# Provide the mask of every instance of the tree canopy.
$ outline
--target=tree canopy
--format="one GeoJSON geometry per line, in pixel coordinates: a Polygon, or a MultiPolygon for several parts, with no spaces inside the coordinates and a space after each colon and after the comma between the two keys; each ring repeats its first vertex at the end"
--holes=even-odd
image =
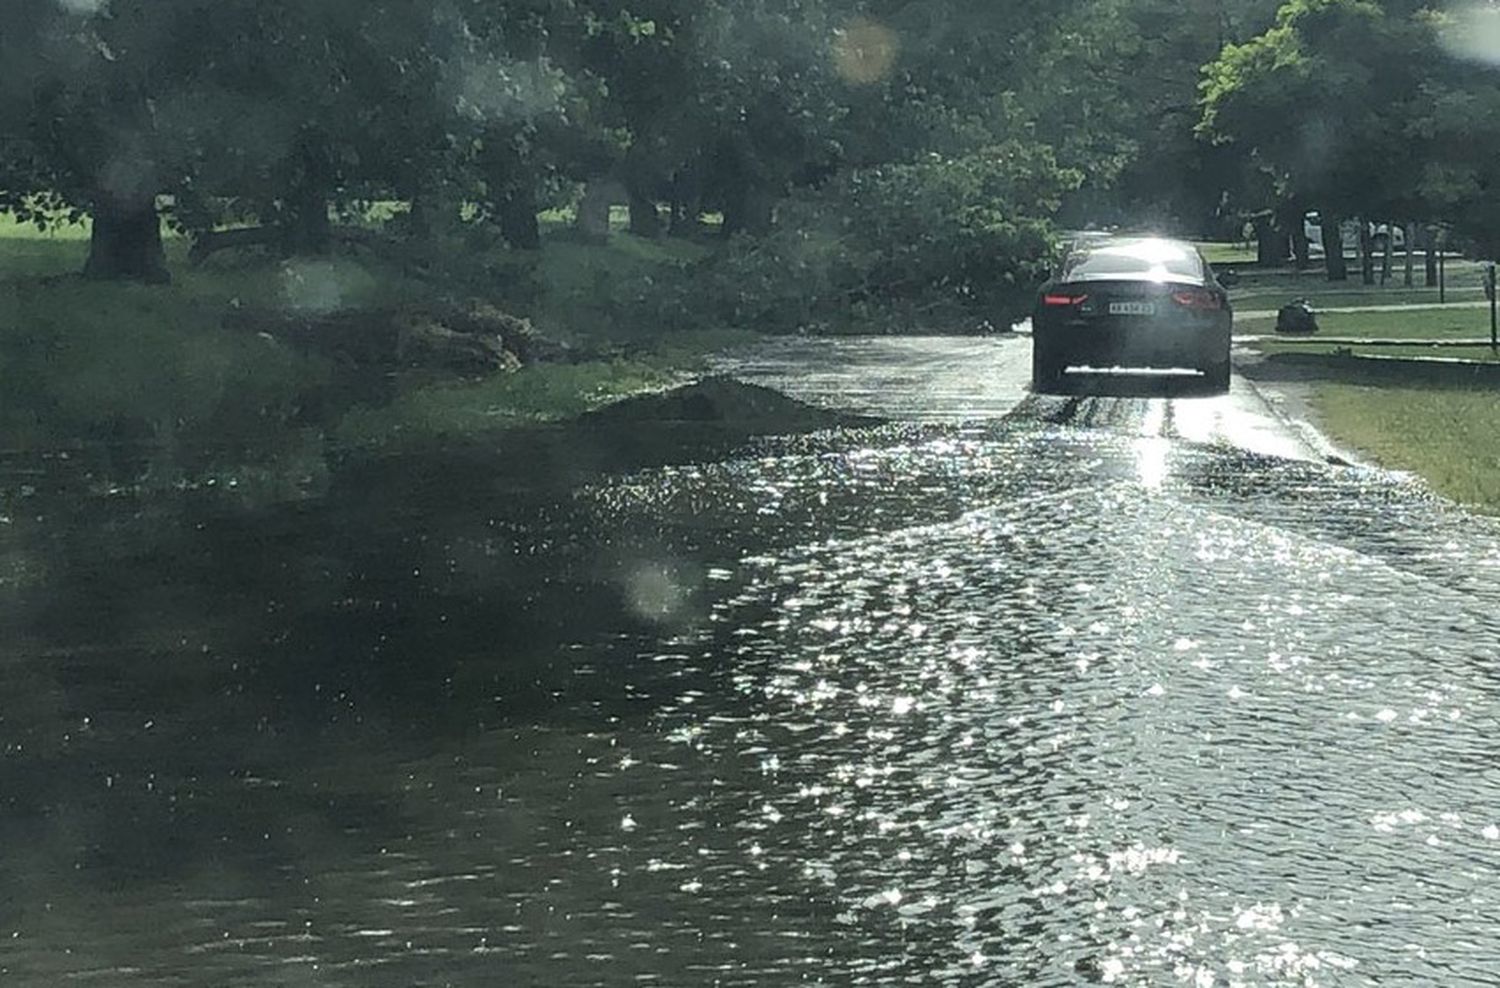
{"type": "Polygon", "coordinates": [[[514,247],[535,246],[537,210],[574,201],[582,184],[610,179],[626,189],[638,233],[654,234],[661,204],[676,224],[720,212],[725,232],[769,233],[777,203],[800,190],[839,186],[862,170],[897,175],[948,161],[961,173],[987,149],[1005,147],[1040,169],[1048,194],[1005,200],[1012,219],[1151,224],[1201,234],[1238,226],[1245,218],[1319,208],[1327,215],[1445,223],[1483,237],[1500,141],[1495,63],[1452,40],[1468,36],[1459,18],[1495,16],[1400,0],[1230,0],[1184,5],[1155,0],[636,0],[628,5],[595,0],[11,0],[0,40],[0,209],[43,224],[90,216],[96,233],[90,271],[102,277],[162,277],[158,215],[195,236],[229,225],[261,225],[288,251],[328,250],[331,218],[375,200],[407,203],[415,228],[438,217],[498,225],[514,247]]]}

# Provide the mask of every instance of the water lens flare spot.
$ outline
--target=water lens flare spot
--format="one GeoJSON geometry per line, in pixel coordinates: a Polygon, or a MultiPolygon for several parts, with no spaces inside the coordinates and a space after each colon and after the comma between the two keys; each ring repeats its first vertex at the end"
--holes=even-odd
{"type": "Polygon", "coordinates": [[[860,85],[867,85],[879,82],[889,75],[899,52],[899,39],[893,31],[870,19],[858,18],[836,33],[833,46],[834,68],[845,81],[860,85]]]}
{"type": "Polygon", "coordinates": [[[109,0],[56,0],[59,7],[70,13],[82,15],[91,15],[101,13],[108,5],[109,0]]]}
{"type": "Polygon", "coordinates": [[[345,262],[306,260],[295,260],[283,264],[280,274],[280,287],[284,304],[295,311],[321,315],[335,312],[347,305],[351,295],[358,293],[369,279],[362,270],[345,262]]]}
{"type": "Polygon", "coordinates": [[[668,562],[646,560],[627,567],[621,579],[627,605],[638,617],[655,622],[669,622],[679,617],[689,600],[692,590],[680,569],[668,562]]]}

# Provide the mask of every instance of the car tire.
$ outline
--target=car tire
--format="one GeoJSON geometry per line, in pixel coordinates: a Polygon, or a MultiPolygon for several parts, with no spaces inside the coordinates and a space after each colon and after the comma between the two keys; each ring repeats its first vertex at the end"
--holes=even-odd
{"type": "Polygon", "coordinates": [[[1222,359],[1218,359],[1204,367],[1202,371],[1205,379],[1205,386],[1215,393],[1226,393],[1230,390],[1231,382],[1231,362],[1227,354],[1222,359]]]}
{"type": "Polygon", "coordinates": [[[1066,368],[1065,356],[1055,347],[1033,338],[1032,369],[1032,391],[1039,393],[1055,393],[1061,390],[1066,368]]]}

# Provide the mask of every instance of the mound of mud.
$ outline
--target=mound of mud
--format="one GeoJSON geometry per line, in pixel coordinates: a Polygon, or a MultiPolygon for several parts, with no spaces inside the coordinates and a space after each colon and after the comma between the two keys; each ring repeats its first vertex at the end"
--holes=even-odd
{"type": "Polygon", "coordinates": [[[586,423],[592,427],[645,426],[649,424],[719,426],[732,431],[756,435],[788,435],[841,427],[858,427],[879,424],[879,420],[822,409],[796,400],[772,389],[716,376],[657,393],[636,396],[605,406],[584,417],[586,423]]]}

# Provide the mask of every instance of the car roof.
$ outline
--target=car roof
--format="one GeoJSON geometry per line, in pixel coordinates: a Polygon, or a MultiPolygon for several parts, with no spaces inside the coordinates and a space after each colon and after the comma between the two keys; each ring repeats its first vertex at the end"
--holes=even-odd
{"type": "Polygon", "coordinates": [[[1196,247],[1188,242],[1168,238],[1148,236],[1110,236],[1101,238],[1093,238],[1070,245],[1062,263],[1060,279],[1070,281],[1093,280],[1135,280],[1201,282],[1207,277],[1207,267],[1196,247]]]}

